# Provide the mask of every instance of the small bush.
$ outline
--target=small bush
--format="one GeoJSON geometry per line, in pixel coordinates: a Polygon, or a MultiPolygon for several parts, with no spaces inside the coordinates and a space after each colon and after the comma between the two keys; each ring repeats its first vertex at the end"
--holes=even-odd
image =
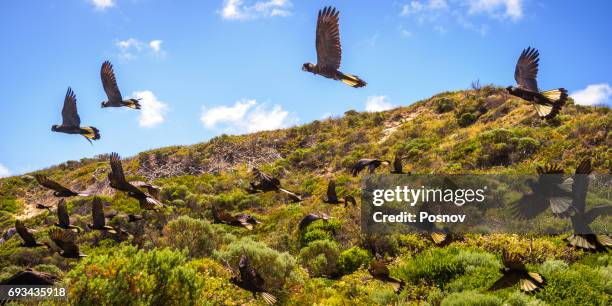
{"type": "Polygon", "coordinates": [[[290,254],[285,252],[281,253],[269,247],[263,243],[254,241],[249,237],[245,237],[229,244],[225,250],[218,255],[225,260],[233,267],[238,267],[239,260],[243,254],[249,256],[252,265],[263,278],[267,288],[276,289],[280,289],[288,282],[298,282],[301,280],[296,272],[297,266],[296,260],[290,254]]]}
{"type": "Polygon", "coordinates": [[[440,114],[445,113],[451,111],[455,108],[455,104],[453,100],[448,98],[439,98],[434,101],[434,108],[436,113],[440,114]]]}
{"type": "Polygon", "coordinates": [[[337,265],[340,273],[344,274],[348,274],[352,273],[368,263],[370,259],[369,253],[365,250],[358,247],[352,247],[352,248],[342,251],[339,256],[337,265]]]}
{"type": "Polygon", "coordinates": [[[449,295],[443,299],[441,305],[444,306],[469,306],[473,305],[486,306],[493,306],[502,305],[502,301],[495,296],[483,294],[471,291],[466,291],[459,293],[454,293],[449,295]]]}
{"type": "Polygon", "coordinates": [[[318,220],[310,224],[305,230],[300,233],[300,242],[302,246],[308,245],[310,243],[317,240],[333,240],[334,235],[337,233],[341,226],[341,222],[335,219],[331,219],[326,222],[318,220]]]}
{"type": "Polygon", "coordinates": [[[547,283],[543,290],[538,291],[535,296],[539,299],[553,305],[609,305],[612,288],[610,285],[610,268],[593,268],[580,264],[575,264],[569,267],[563,265],[559,265],[558,261],[553,263],[545,263],[541,272],[546,279],[547,283]]]}
{"type": "Polygon", "coordinates": [[[467,272],[478,271],[478,268],[498,268],[499,264],[493,255],[479,250],[466,249],[455,247],[448,247],[446,248],[429,250],[415,256],[414,258],[407,260],[400,265],[398,274],[401,278],[414,284],[418,284],[424,281],[431,285],[435,285],[442,288],[451,280],[460,276],[467,272]]]}
{"type": "Polygon", "coordinates": [[[300,251],[299,258],[303,266],[307,268],[311,276],[327,276],[329,277],[337,275],[338,271],[337,263],[340,253],[337,243],[327,240],[318,240],[311,243],[300,251]]]}
{"type": "Polygon", "coordinates": [[[223,242],[232,239],[219,227],[215,227],[207,221],[193,218],[186,216],[182,216],[169,222],[163,229],[163,234],[162,245],[171,247],[179,250],[186,249],[189,257],[199,257],[210,256],[215,248],[223,242]]]}
{"type": "Polygon", "coordinates": [[[469,112],[471,113],[464,113],[459,116],[457,120],[457,124],[461,127],[466,127],[474,123],[478,119],[478,115],[475,113],[469,112]]]}
{"type": "Polygon", "coordinates": [[[129,305],[133,304],[146,305],[198,305],[199,290],[205,286],[205,279],[197,275],[195,270],[187,265],[187,259],[184,253],[165,249],[161,250],[155,249],[149,252],[130,246],[118,250],[110,255],[101,255],[88,257],[79,262],[69,273],[67,279],[71,304],[98,305],[129,305]]]}

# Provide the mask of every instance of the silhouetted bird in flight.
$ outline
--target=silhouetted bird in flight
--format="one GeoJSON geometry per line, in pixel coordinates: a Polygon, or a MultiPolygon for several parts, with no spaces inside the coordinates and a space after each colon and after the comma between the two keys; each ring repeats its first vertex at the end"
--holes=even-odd
{"type": "Polygon", "coordinates": [[[233,226],[242,227],[246,228],[251,231],[255,225],[261,223],[252,216],[247,214],[238,214],[233,216],[224,211],[220,209],[215,205],[213,205],[212,210],[213,219],[214,223],[221,223],[233,226]]]}
{"type": "Polygon", "coordinates": [[[53,229],[49,231],[49,236],[53,243],[57,245],[60,249],[59,253],[62,257],[69,258],[80,258],[87,256],[81,252],[76,242],[76,233],[72,231],[66,230],[57,229],[53,229]]]}
{"type": "Polygon", "coordinates": [[[526,181],[532,191],[524,194],[520,200],[515,204],[511,208],[515,217],[522,219],[531,219],[542,213],[549,207],[554,215],[561,217],[567,217],[572,211],[569,209],[572,203],[572,179],[564,179],[563,174],[563,169],[556,165],[548,165],[545,167],[537,167],[538,177],[537,181],[530,179],[526,181]]]}
{"type": "Polygon", "coordinates": [[[11,286],[46,286],[53,285],[59,278],[49,273],[37,271],[30,268],[25,269],[16,273],[12,276],[0,282],[0,285],[11,286]]]}
{"type": "MultiPolygon", "coordinates": [[[[445,246],[449,244],[454,241],[461,240],[462,238],[461,236],[452,232],[448,226],[440,227],[427,219],[421,221],[410,224],[421,230],[426,232],[429,236],[436,246],[441,247],[445,246]]],[[[427,203],[426,203],[421,206],[418,213],[425,212],[429,215],[434,214],[430,208],[427,203]]],[[[391,211],[395,211],[393,208],[391,211]]]]}
{"type": "Polygon", "coordinates": [[[143,188],[147,190],[147,193],[153,197],[158,200],[161,200],[161,188],[158,186],[153,185],[149,183],[141,181],[130,181],[129,183],[139,188],[143,188]]]}
{"type": "Polygon", "coordinates": [[[115,229],[111,227],[106,225],[106,219],[104,213],[102,200],[98,197],[94,197],[92,201],[92,224],[88,224],[88,227],[91,229],[109,232],[110,233],[116,233],[115,229]]]}
{"type": "Polygon", "coordinates": [[[299,230],[302,230],[309,226],[312,223],[318,220],[322,220],[326,223],[330,217],[326,214],[324,213],[316,214],[310,213],[303,217],[298,226],[299,230]]]}
{"type": "Polygon", "coordinates": [[[504,267],[499,270],[504,275],[492,285],[488,290],[497,290],[507,288],[519,283],[520,289],[525,292],[533,292],[543,287],[546,283],[544,278],[539,274],[535,272],[529,272],[525,266],[523,257],[518,254],[510,254],[505,248],[502,253],[502,259],[504,267]]]}
{"type": "Polygon", "coordinates": [[[87,139],[92,144],[91,140],[96,140],[100,139],[100,134],[97,128],[90,126],[80,127],[81,121],[77,111],[76,96],[70,87],[69,87],[66,94],[62,111],[62,118],[63,120],[61,125],[52,125],[52,131],[56,132],[81,135],[87,139]]]}
{"type": "Polygon", "coordinates": [[[403,157],[399,155],[395,155],[394,160],[392,165],[393,167],[390,171],[390,173],[395,174],[405,174],[405,172],[403,170],[403,165],[402,160],[404,159],[403,157]]]}
{"type": "Polygon", "coordinates": [[[22,221],[16,219],[15,224],[15,228],[18,234],[23,241],[23,242],[20,246],[29,248],[36,247],[45,246],[46,244],[37,242],[32,232],[26,228],[22,221]]]}
{"type": "Polygon", "coordinates": [[[592,172],[591,159],[584,159],[576,169],[573,179],[572,190],[572,207],[574,210],[574,214],[571,218],[572,226],[575,232],[567,239],[570,245],[591,251],[604,251],[608,248],[612,247],[612,239],[609,235],[601,234],[594,234],[592,230],[589,226],[598,216],[604,216],[612,214],[612,206],[608,205],[602,205],[594,207],[586,211],[586,198],[589,182],[589,176],[592,172]]]}
{"type": "Polygon", "coordinates": [[[326,196],[327,194],[327,198],[323,200],[324,203],[333,204],[342,204],[342,202],[346,208],[350,202],[353,206],[356,206],[356,201],[354,197],[350,195],[346,195],[342,200],[338,199],[338,197],[336,191],[336,185],[334,180],[330,180],[328,184],[327,191],[326,196]]]}
{"type": "Polygon", "coordinates": [[[400,292],[403,288],[406,283],[402,280],[397,279],[390,276],[390,270],[388,269],[387,262],[382,259],[383,258],[378,257],[378,258],[372,260],[369,267],[368,271],[374,278],[390,284],[393,286],[395,292],[400,292]]]}
{"type": "Polygon", "coordinates": [[[354,177],[358,175],[361,171],[367,167],[368,169],[368,173],[371,174],[375,172],[376,168],[377,168],[383,164],[387,164],[390,165],[391,163],[390,161],[377,159],[360,159],[352,166],[351,171],[351,172],[354,177]]]}
{"type": "Polygon", "coordinates": [[[131,99],[123,100],[121,93],[118,87],[112,65],[110,61],[106,61],[102,64],[100,73],[103,86],[105,92],[108,100],[101,103],[101,108],[110,107],[123,107],[123,106],[134,109],[141,109],[141,105],[139,103],[140,99],[136,99],[132,98],[131,99]]]}
{"type": "Polygon", "coordinates": [[[69,216],[66,204],[64,199],[60,199],[60,200],[57,207],[57,211],[58,221],[55,225],[55,226],[68,230],[75,230],[78,232],[82,231],[81,230],[78,226],[72,225],[71,226],[69,216]]]}
{"type": "Polygon", "coordinates": [[[242,255],[239,264],[240,277],[232,277],[230,280],[231,282],[239,287],[251,292],[256,299],[257,293],[260,293],[265,302],[271,305],[276,303],[277,301],[275,296],[267,292],[264,288],[264,280],[252,266],[249,257],[246,255],[242,255]]]}
{"type": "Polygon", "coordinates": [[[52,206],[48,205],[40,204],[41,203],[37,204],[36,203],[36,208],[41,210],[44,209],[49,211],[50,212],[51,212],[52,206]]]}
{"type": "Polygon", "coordinates": [[[125,192],[131,197],[137,199],[142,209],[152,210],[156,210],[163,206],[158,200],[153,197],[148,195],[135,186],[131,184],[126,180],[119,155],[113,152],[110,156],[111,171],[107,174],[112,188],[125,192]]]}
{"type": "Polygon", "coordinates": [[[253,176],[259,181],[256,183],[251,182],[250,187],[246,190],[250,193],[265,192],[272,191],[286,193],[292,202],[298,202],[302,201],[302,197],[298,194],[283,188],[281,186],[280,180],[262,172],[257,168],[253,168],[252,171],[253,176]]]}
{"type": "Polygon", "coordinates": [[[63,186],[56,181],[52,180],[45,176],[40,174],[33,175],[38,183],[42,186],[49,189],[53,190],[54,196],[59,197],[85,196],[89,194],[76,192],[69,189],[63,186]]]}
{"type": "Polygon", "coordinates": [[[137,214],[129,214],[127,215],[128,219],[128,222],[136,222],[144,219],[145,218],[141,215],[137,214]]]}
{"type": "Polygon", "coordinates": [[[317,64],[307,63],[303,64],[302,70],[323,76],[330,79],[339,80],[350,86],[357,88],[366,86],[367,83],[355,75],[346,74],[339,71],[342,53],[340,41],[339,24],[339,11],[331,7],[326,7],[319,11],[318,15],[316,33],[316,42],[317,64]]]}
{"type": "Polygon", "coordinates": [[[539,52],[534,48],[530,47],[522,51],[516,65],[514,77],[519,86],[511,86],[507,87],[507,91],[511,94],[532,103],[541,118],[550,119],[555,117],[560,111],[563,106],[566,102],[568,96],[567,91],[563,88],[540,92],[536,80],[538,71],[539,61],[539,52]]]}

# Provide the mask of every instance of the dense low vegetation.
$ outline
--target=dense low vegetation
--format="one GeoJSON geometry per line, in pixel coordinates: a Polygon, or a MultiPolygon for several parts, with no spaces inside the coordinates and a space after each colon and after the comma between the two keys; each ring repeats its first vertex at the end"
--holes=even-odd
{"type": "MultiPolygon", "coordinates": [[[[130,179],[147,180],[163,188],[162,197],[167,209],[157,213],[145,212],[147,223],[127,223],[125,213],[142,213],[136,200],[111,190],[107,183],[108,155],[73,161],[39,171],[73,188],[98,193],[107,204],[106,210],[119,212],[109,223],[127,230],[134,236],[124,242],[110,234],[91,231],[85,225],[90,222],[91,197],[67,199],[72,222],[84,229],[78,240],[88,257],[78,261],[63,258],[44,248],[22,249],[16,236],[0,245],[0,280],[27,266],[58,275],[69,289],[71,304],[217,305],[264,304],[262,300],[232,284],[229,279],[236,274],[241,254],[247,253],[266,282],[266,289],[278,297],[280,303],[294,305],[422,304],[447,305],[607,305],[612,293],[612,257],[607,254],[590,254],[568,247],[561,237],[527,237],[512,235],[468,236],[441,249],[420,235],[394,235],[379,238],[378,246],[393,261],[390,266],[391,275],[404,281],[407,285],[397,294],[390,285],[371,278],[367,270],[372,255],[359,229],[360,210],[322,203],[328,178],[336,179],[339,195],[359,196],[359,178],[352,178],[346,168],[361,157],[381,157],[390,159],[397,153],[408,156],[406,170],[415,173],[535,173],[535,166],[553,162],[572,170],[582,158],[590,156],[597,172],[610,173],[612,169],[612,112],[607,108],[585,107],[569,104],[554,121],[541,121],[529,105],[497,88],[489,86],[480,89],[443,93],[412,105],[378,113],[347,112],[340,118],[331,118],[288,129],[237,136],[219,136],[207,142],[190,146],[162,148],[145,152],[122,162],[130,179]],[[531,296],[520,292],[517,287],[491,292],[486,290],[500,275],[501,251],[504,247],[526,255],[529,268],[542,274],[549,284],[531,296]],[[250,194],[246,192],[251,165],[279,177],[284,186],[306,196],[302,203],[292,204],[281,193],[250,194]],[[214,204],[232,213],[247,212],[263,222],[253,230],[212,223],[211,208],[214,204]],[[328,222],[316,221],[300,232],[296,226],[305,214],[324,212],[332,217],[328,222]]],[[[56,219],[54,215],[33,208],[36,203],[56,204],[57,200],[36,184],[31,174],[0,179],[0,229],[5,232],[19,216],[43,241],[56,219]]]]}

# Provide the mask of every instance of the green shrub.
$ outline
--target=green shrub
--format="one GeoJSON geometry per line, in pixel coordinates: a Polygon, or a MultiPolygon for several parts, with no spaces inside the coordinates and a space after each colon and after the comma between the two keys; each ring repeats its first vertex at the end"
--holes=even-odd
{"type": "Polygon", "coordinates": [[[477,113],[474,113],[470,112],[468,113],[464,113],[459,116],[457,120],[457,124],[461,127],[466,127],[474,123],[478,118],[478,117],[477,113]]]}
{"type": "Polygon", "coordinates": [[[530,137],[523,137],[519,139],[517,147],[517,151],[525,157],[529,156],[533,154],[537,151],[540,146],[540,142],[530,137]]]}
{"type": "Polygon", "coordinates": [[[422,253],[417,254],[414,258],[403,261],[398,270],[398,275],[403,279],[415,284],[425,281],[429,284],[443,288],[449,281],[466,273],[470,273],[474,271],[478,272],[480,268],[497,269],[499,264],[493,255],[479,250],[467,249],[456,247],[447,247],[445,248],[428,250],[422,253]]]}
{"type": "Polygon", "coordinates": [[[300,251],[299,258],[302,264],[309,272],[310,276],[326,276],[330,277],[338,274],[338,268],[337,264],[340,253],[337,243],[327,240],[317,240],[309,244],[300,251]]]}
{"type": "Polygon", "coordinates": [[[493,306],[502,305],[502,301],[498,298],[496,296],[488,295],[471,291],[467,291],[459,293],[452,293],[442,300],[441,306],[470,306],[474,305],[485,306],[493,306]]]}
{"type": "Polygon", "coordinates": [[[169,222],[163,229],[163,234],[162,245],[170,247],[179,250],[186,249],[188,256],[193,257],[197,257],[210,256],[215,248],[222,243],[232,239],[232,237],[225,233],[221,227],[217,227],[204,220],[196,219],[186,216],[182,216],[169,222]]]}
{"type": "Polygon", "coordinates": [[[249,256],[252,265],[264,279],[267,288],[278,289],[282,288],[287,282],[300,282],[299,276],[296,271],[297,267],[296,260],[290,254],[285,252],[281,253],[275,250],[270,248],[261,242],[256,242],[249,237],[245,237],[228,245],[229,246],[218,255],[225,260],[233,267],[238,267],[239,260],[243,254],[249,256]]]}
{"type": "Polygon", "coordinates": [[[445,113],[451,111],[455,108],[455,104],[453,100],[448,98],[439,98],[434,101],[434,108],[436,113],[440,114],[445,113]]]}
{"type": "Polygon", "coordinates": [[[352,273],[362,267],[367,265],[370,259],[369,252],[356,246],[355,246],[341,252],[339,256],[337,265],[340,273],[344,274],[348,274],[352,273]]]}
{"type": "Polygon", "coordinates": [[[546,286],[535,294],[537,298],[554,305],[606,305],[610,304],[610,297],[612,293],[612,286],[610,283],[612,268],[608,267],[593,268],[580,264],[575,264],[568,267],[557,262],[543,264],[541,272],[547,282],[546,286]]]}
{"type": "Polygon", "coordinates": [[[302,246],[308,245],[310,243],[317,240],[333,240],[334,235],[337,233],[341,226],[341,222],[336,219],[331,219],[326,222],[322,220],[318,220],[310,224],[305,230],[301,231],[300,236],[300,242],[302,246]]]}
{"type": "Polygon", "coordinates": [[[100,305],[128,305],[132,304],[145,305],[198,305],[199,290],[205,286],[205,279],[197,275],[195,270],[187,265],[187,259],[184,253],[167,249],[147,251],[138,250],[130,245],[119,249],[109,255],[100,255],[88,257],[82,260],[68,273],[67,280],[71,304],[100,305]]]}

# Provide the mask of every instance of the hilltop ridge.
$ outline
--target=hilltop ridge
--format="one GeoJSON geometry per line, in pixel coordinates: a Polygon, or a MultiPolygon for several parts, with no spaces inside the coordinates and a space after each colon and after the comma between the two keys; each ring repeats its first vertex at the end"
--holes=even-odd
{"type": "MultiPolygon", "coordinates": [[[[558,163],[562,166],[573,166],[582,158],[590,155],[594,160],[594,168],[609,173],[612,166],[612,118],[609,107],[586,107],[575,105],[571,102],[563,110],[560,116],[551,121],[544,121],[538,118],[529,104],[506,93],[505,89],[486,86],[478,89],[441,93],[424,100],[383,112],[368,113],[349,110],[342,117],[325,119],[290,128],[242,135],[222,135],[200,144],[166,147],[142,152],[129,159],[125,169],[139,179],[152,180],[183,175],[195,175],[243,169],[254,166],[268,165],[276,169],[279,175],[298,171],[327,176],[346,169],[360,157],[384,157],[391,160],[396,153],[406,155],[408,166],[413,173],[533,173],[533,164],[558,163]]],[[[77,189],[111,195],[106,178],[108,155],[102,155],[92,158],[85,158],[80,161],[71,161],[39,171],[77,189]]],[[[7,188],[8,184],[21,180],[18,176],[0,180],[0,191],[22,200],[22,204],[38,202],[51,204],[36,185],[27,184],[39,192],[24,191],[17,187],[7,188]]],[[[28,173],[21,178],[32,182],[28,173]]]]}

